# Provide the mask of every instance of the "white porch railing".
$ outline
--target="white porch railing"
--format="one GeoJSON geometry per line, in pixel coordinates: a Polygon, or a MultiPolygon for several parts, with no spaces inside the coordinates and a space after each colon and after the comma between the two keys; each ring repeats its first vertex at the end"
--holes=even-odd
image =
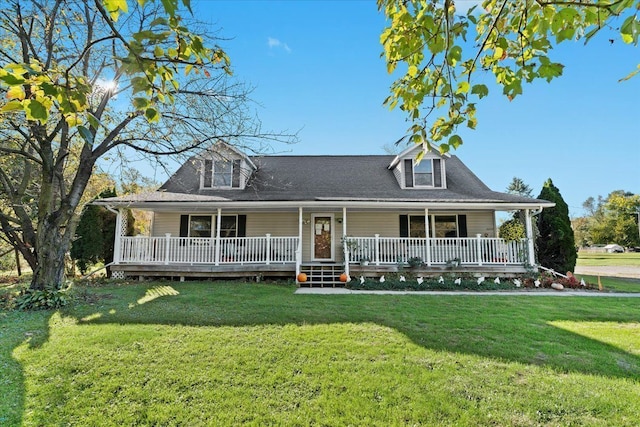
{"type": "Polygon", "coordinates": [[[380,237],[376,235],[375,237],[349,237],[345,239],[345,244],[349,252],[349,260],[354,264],[364,259],[376,265],[405,263],[412,258],[419,258],[425,265],[444,264],[453,263],[463,265],[517,265],[532,264],[528,259],[527,239],[515,241],[508,241],[498,238],[485,238],[480,236],[473,238],[396,238],[380,237]]]}
{"type": "Polygon", "coordinates": [[[200,238],[172,237],[168,235],[164,237],[120,237],[120,258],[113,261],[117,263],[169,264],[260,264],[283,263],[295,263],[299,237],[274,237],[268,234],[260,237],[200,238]]]}

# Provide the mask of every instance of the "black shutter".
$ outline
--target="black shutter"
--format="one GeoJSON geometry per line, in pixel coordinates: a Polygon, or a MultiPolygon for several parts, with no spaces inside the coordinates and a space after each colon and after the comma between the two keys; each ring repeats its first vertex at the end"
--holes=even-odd
{"type": "Polygon", "coordinates": [[[237,218],[237,237],[246,237],[246,215],[238,215],[237,218]]]}
{"type": "Polygon", "coordinates": [[[179,236],[182,237],[188,237],[189,227],[189,215],[181,215],[180,218],[180,232],[179,236]]]}
{"type": "Polygon", "coordinates": [[[399,220],[400,218],[400,237],[409,237],[409,219],[408,215],[400,215],[399,220]]]}
{"type": "Polygon", "coordinates": [[[441,164],[441,160],[439,159],[433,159],[433,179],[434,187],[439,188],[443,187],[442,186],[442,181],[441,164]]]}
{"type": "Polygon", "coordinates": [[[203,180],[203,188],[211,188],[212,186],[213,172],[213,161],[209,159],[205,159],[204,161],[203,180]]]}
{"type": "Polygon", "coordinates": [[[458,215],[458,233],[459,233],[458,237],[468,237],[467,234],[467,219],[466,215],[458,215]]]}
{"type": "Polygon", "coordinates": [[[404,163],[405,186],[406,187],[414,187],[413,176],[413,163],[411,159],[406,159],[405,158],[404,163]]]}

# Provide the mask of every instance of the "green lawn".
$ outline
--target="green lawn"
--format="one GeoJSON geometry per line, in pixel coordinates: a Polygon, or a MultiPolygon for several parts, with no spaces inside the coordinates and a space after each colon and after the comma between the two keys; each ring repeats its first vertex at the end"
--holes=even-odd
{"type": "Polygon", "coordinates": [[[592,253],[581,251],[578,253],[577,266],[635,266],[640,267],[640,252],[636,253],[592,253]]]}
{"type": "Polygon", "coordinates": [[[156,282],[75,290],[84,301],[60,312],[0,312],[0,425],[331,425],[520,425],[636,425],[640,415],[640,300],[619,298],[539,297],[344,295],[340,296],[294,295],[292,286],[227,283],[184,283],[156,282]]]}

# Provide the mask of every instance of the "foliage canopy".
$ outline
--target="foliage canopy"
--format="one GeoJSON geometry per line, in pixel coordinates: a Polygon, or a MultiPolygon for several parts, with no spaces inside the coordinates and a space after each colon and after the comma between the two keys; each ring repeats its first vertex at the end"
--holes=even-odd
{"type": "MultiPolygon", "coordinates": [[[[435,1],[421,0],[378,0],[378,7],[387,17],[388,25],[380,35],[389,74],[397,71],[400,75],[392,85],[385,104],[392,109],[398,106],[412,123],[408,131],[412,143],[428,145],[436,142],[444,152],[456,148],[464,142],[458,134],[459,125],[474,129],[477,123],[476,114],[477,102],[489,94],[489,86],[474,81],[474,76],[484,71],[493,74],[504,95],[510,100],[523,93],[523,84],[539,80],[551,81],[563,73],[563,65],[551,58],[552,49],[561,42],[582,40],[587,42],[602,30],[616,27],[623,42],[637,45],[640,34],[640,0],[587,0],[581,1],[551,0],[485,0],[465,14],[459,14],[454,0],[435,1]]],[[[628,78],[640,72],[640,66],[628,78]]]]}

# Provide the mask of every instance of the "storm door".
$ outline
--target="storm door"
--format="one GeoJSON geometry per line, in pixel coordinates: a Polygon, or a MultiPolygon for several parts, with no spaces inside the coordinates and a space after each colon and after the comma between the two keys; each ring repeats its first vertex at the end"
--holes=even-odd
{"type": "Polygon", "coordinates": [[[316,261],[334,261],[333,242],[333,216],[329,214],[324,215],[320,214],[313,216],[312,224],[313,260],[316,261]]]}

